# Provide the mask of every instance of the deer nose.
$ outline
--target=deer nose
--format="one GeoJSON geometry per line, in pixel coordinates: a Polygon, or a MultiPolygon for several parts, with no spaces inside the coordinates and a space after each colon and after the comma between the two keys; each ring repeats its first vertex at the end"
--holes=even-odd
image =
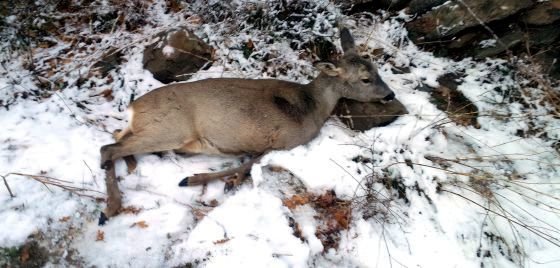
{"type": "Polygon", "coordinates": [[[395,96],[394,92],[391,92],[391,93],[382,99],[387,102],[389,101],[392,101],[395,97],[395,96]]]}

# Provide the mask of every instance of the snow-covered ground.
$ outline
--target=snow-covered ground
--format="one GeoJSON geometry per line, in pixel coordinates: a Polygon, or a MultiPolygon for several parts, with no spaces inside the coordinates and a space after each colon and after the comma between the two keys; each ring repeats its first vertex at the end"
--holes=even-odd
{"type": "MultiPolygon", "coordinates": [[[[524,100],[537,105],[527,106],[510,97],[513,92],[527,87],[508,70],[507,63],[498,59],[482,62],[449,60],[420,50],[407,39],[403,23],[405,16],[386,18],[382,15],[360,14],[346,17],[333,5],[320,1],[309,12],[315,14],[311,24],[300,23],[292,30],[301,32],[304,39],[322,35],[338,43],[334,20],[341,19],[349,26],[364,55],[382,47],[386,61],[377,60],[380,75],[410,112],[389,125],[360,133],[352,132],[334,118],[329,120],[314,141],[288,151],[277,151],[267,154],[252,170],[252,180],[225,194],[223,181],[189,188],[176,186],[182,177],[238,164],[237,159],[202,156],[187,157],[171,153],[138,156],[138,169],[128,176],[123,162],[117,165],[124,205],[129,209],[103,226],[97,226],[97,217],[106,205],[98,199],[105,197],[104,173],[99,167],[99,147],[113,141],[110,133],[125,126],[125,109],[132,93],[138,96],[163,85],[142,68],[142,51],[149,35],[173,25],[187,25],[216,49],[216,60],[210,69],[197,73],[191,80],[224,76],[254,78],[270,77],[270,69],[282,67],[288,70],[278,78],[304,83],[317,73],[311,63],[290,47],[290,40],[278,33],[271,44],[267,38],[281,28],[263,29],[209,22],[204,24],[162,12],[162,1],[156,1],[148,15],[159,19],[139,33],[129,34],[119,31],[102,37],[101,47],[111,44],[122,48],[126,61],[110,73],[113,79],[92,77],[77,83],[80,74],[87,73],[90,66],[82,62],[100,57],[98,51],[82,51],[93,54],[70,63],[82,66],[56,76],[66,83],[62,88],[42,98],[22,98],[21,94],[38,89],[32,72],[25,70],[23,57],[16,57],[0,68],[0,145],[0,170],[15,197],[0,182],[0,248],[19,247],[31,236],[57,254],[50,257],[47,266],[146,267],[166,267],[190,264],[211,267],[512,267],[558,267],[560,263],[560,157],[552,146],[560,137],[560,120],[552,116],[544,103],[538,103],[538,89],[524,100]],[[289,208],[283,201],[303,192],[319,196],[333,189],[339,199],[351,201],[352,212],[348,227],[334,236],[337,241],[335,248],[325,248],[318,234],[324,223],[316,207],[311,202],[289,208]],[[458,90],[479,108],[478,127],[458,125],[432,103],[428,92],[416,90],[421,85],[438,87],[437,78],[447,73],[464,76],[458,90]],[[251,38],[257,55],[268,53],[275,56],[266,63],[259,57],[244,58],[242,50],[233,48],[251,38]],[[51,185],[52,182],[89,190],[84,192],[67,190],[51,185]],[[114,99],[110,100],[99,94],[110,88],[114,99]],[[50,179],[46,185],[37,180],[50,179]]],[[[35,61],[45,63],[66,48],[61,41],[56,47],[36,50],[35,61]]],[[[256,2],[233,1],[239,10],[256,2]]]]}

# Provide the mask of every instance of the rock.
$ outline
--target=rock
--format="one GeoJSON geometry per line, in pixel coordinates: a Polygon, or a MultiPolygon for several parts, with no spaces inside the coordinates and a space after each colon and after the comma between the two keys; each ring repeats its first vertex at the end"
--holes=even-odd
{"type": "Polygon", "coordinates": [[[123,57],[122,51],[115,48],[111,48],[106,52],[102,55],[101,59],[93,65],[93,68],[101,73],[101,76],[104,77],[113,69],[117,68],[122,62],[122,55],[123,57]]]}
{"type": "Polygon", "coordinates": [[[505,18],[533,5],[532,0],[476,0],[464,1],[452,0],[428,12],[419,18],[408,23],[407,26],[413,40],[419,41],[434,40],[453,35],[463,30],[471,27],[480,25],[479,20],[486,23],[505,18]],[[465,7],[462,2],[466,3],[469,8],[465,7]],[[476,19],[472,14],[476,14],[476,19]]]}
{"type": "Polygon", "coordinates": [[[401,115],[408,113],[405,107],[396,99],[385,104],[377,102],[365,103],[347,99],[340,99],[332,114],[338,116],[345,125],[354,130],[361,131],[369,130],[374,127],[383,126],[387,125],[396,120],[401,115]]]}
{"type": "Polygon", "coordinates": [[[560,20],[559,22],[549,25],[543,26],[536,28],[529,29],[527,36],[530,46],[537,46],[550,45],[554,43],[560,36],[560,20]]]}
{"type": "Polygon", "coordinates": [[[339,5],[344,9],[351,8],[349,12],[351,14],[365,11],[369,12],[380,9],[392,11],[397,11],[405,8],[410,0],[348,0],[335,0],[334,2],[339,5]]]}
{"type": "Polygon", "coordinates": [[[438,6],[448,1],[449,0],[413,0],[408,4],[408,8],[407,13],[412,14],[422,14],[430,10],[434,7],[438,6]]]}
{"type": "Polygon", "coordinates": [[[350,7],[354,5],[368,3],[373,1],[370,0],[335,0],[334,3],[340,5],[344,8],[350,7]]]}
{"type": "Polygon", "coordinates": [[[515,31],[500,38],[500,41],[497,41],[494,46],[484,48],[480,49],[475,49],[475,59],[483,59],[487,57],[495,56],[520,43],[524,38],[524,33],[520,31],[515,31]]]}
{"type": "Polygon", "coordinates": [[[545,50],[545,51],[534,56],[535,62],[540,65],[547,75],[559,81],[560,81],[560,50],[545,50]]]}
{"type": "MultiPolygon", "coordinates": [[[[478,48],[474,48],[475,58],[478,59],[483,59],[487,57],[495,56],[509,49],[513,49],[513,47],[521,43],[527,45],[533,49],[553,44],[560,36],[560,22],[554,24],[538,27],[529,28],[527,31],[523,31],[519,28],[514,29],[509,33],[500,38],[500,42],[496,42],[494,47],[478,48]]],[[[522,49],[526,50],[526,45],[522,49]]]]}
{"type": "Polygon", "coordinates": [[[457,89],[463,79],[455,74],[449,73],[438,78],[439,85],[431,94],[430,102],[436,105],[437,108],[445,112],[452,121],[459,125],[466,126],[472,126],[476,128],[481,128],[477,121],[479,112],[477,107],[457,89]]]}
{"type": "Polygon", "coordinates": [[[191,76],[190,74],[195,73],[204,66],[212,63],[213,48],[207,44],[187,29],[181,28],[161,33],[156,36],[157,41],[145,48],[143,62],[144,68],[152,72],[154,78],[164,83],[169,83],[175,81],[181,81],[188,80],[191,76]]]}
{"type": "Polygon", "coordinates": [[[466,33],[462,35],[451,41],[450,45],[449,43],[449,48],[461,48],[466,46],[467,45],[471,44],[471,40],[472,42],[476,37],[480,35],[477,33],[466,33]]]}
{"type": "Polygon", "coordinates": [[[550,24],[554,22],[560,18],[560,0],[552,0],[554,1],[538,3],[535,7],[528,11],[522,16],[522,20],[528,24],[537,25],[543,25],[550,24]]]}

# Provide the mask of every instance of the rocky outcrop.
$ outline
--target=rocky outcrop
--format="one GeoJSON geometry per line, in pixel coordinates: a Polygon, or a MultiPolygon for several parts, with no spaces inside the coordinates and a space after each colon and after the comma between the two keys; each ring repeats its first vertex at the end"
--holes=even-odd
{"type": "MultiPolygon", "coordinates": [[[[490,57],[497,57],[513,55],[518,56],[529,56],[540,55],[538,61],[545,64],[543,68],[549,70],[560,70],[560,59],[556,58],[549,60],[542,59],[542,55],[555,56],[554,52],[560,43],[560,0],[541,1],[527,0],[453,0],[446,1],[434,0],[411,0],[406,9],[406,13],[417,16],[407,23],[410,38],[417,44],[441,56],[457,58],[473,57],[480,60],[490,57]]],[[[551,72],[552,76],[560,79],[556,72],[551,72]]]]}
{"type": "Polygon", "coordinates": [[[545,25],[550,24],[560,19],[560,1],[551,1],[549,2],[545,2],[539,3],[532,9],[528,11],[521,17],[523,21],[528,24],[537,25],[545,25]]]}
{"type": "Polygon", "coordinates": [[[474,0],[466,1],[459,0],[455,1],[449,1],[442,5],[437,7],[409,23],[407,27],[413,38],[417,41],[433,40],[453,35],[463,30],[471,27],[480,25],[481,22],[486,23],[505,18],[533,5],[532,0],[474,0]]]}
{"type": "Polygon", "coordinates": [[[181,81],[188,80],[191,76],[191,74],[196,72],[205,66],[209,66],[212,62],[213,48],[207,44],[187,29],[181,28],[161,33],[156,36],[156,41],[145,48],[143,62],[144,68],[148,70],[153,74],[154,78],[164,83],[169,83],[175,81],[181,81]]]}
{"type": "MultiPolygon", "coordinates": [[[[350,7],[344,12],[351,13],[364,11],[371,12],[380,9],[392,12],[404,10],[407,14],[413,15],[406,25],[411,40],[417,44],[441,56],[458,58],[471,57],[478,59],[506,55],[539,54],[551,55],[546,51],[555,50],[560,44],[560,0],[539,1],[535,0],[378,0],[354,0],[348,1],[334,0],[343,7],[350,7]]],[[[544,66],[545,68],[560,69],[560,60],[552,60],[553,64],[558,66],[544,66]]]]}
{"type": "Polygon", "coordinates": [[[380,9],[394,11],[400,10],[407,6],[410,0],[335,0],[334,2],[338,5],[344,10],[345,8],[350,13],[355,13],[365,11],[370,11],[380,9]]]}
{"type": "Polygon", "coordinates": [[[413,0],[408,4],[408,8],[407,12],[410,14],[422,14],[430,10],[435,7],[440,5],[448,1],[449,0],[413,0]]]}

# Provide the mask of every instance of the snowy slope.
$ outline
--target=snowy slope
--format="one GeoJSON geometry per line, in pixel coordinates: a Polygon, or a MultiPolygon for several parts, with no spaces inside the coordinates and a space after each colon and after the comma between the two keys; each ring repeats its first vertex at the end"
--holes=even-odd
{"type": "MultiPolygon", "coordinates": [[[[300,30],[306,39],[321,34],[337,42],[337,31],[333,26],[335,19],[343,18],[366,54],[382,47],[386,61],[378,60],[380,74],[410,112],[390,125],[355,134],[336,119],[330,119],[312,142],[290,150],[270,152],[252,170],[252,181],[229,193],[223,193],[224,182],[215,182],[203,187],[179,188],[176,183],[185,176],[238,164],[237,159],[202,156],[187,157],[170,153],[138,156],[138,170],[127,176],[124,164],[118,163],[117,171],[122,177],[120,185],[128,211],[112,219],[104,226],[97,226],[97,217],[104,206],[104,173],[99,167],[99,147],[112,142],[111,131],[125,126],[125,109],[131,94],[140,95],[161,86],[142,66],[142,50],[147,36],[177,24],[187,25],[217,49],[216,61],[210,69],[196,74],[192,80],[214,77],[270,78],[270,69],[285,67],[288,71],[277,78],[306,83],[316,72],[311,64],[290,47],[290,41],[279,34],[271,45],[266,40],[272,30],[238,26],[229,28],[218,22],[199,25],[182,17],[162,13],[162,1],[156,1],[149,16],[159,19],[139,33],[118,32],[102,38],[115,46],[122,46],[126,61],[116,70],[111,71],[112,79],[91,77],[86,83],[76,83],[80,73],[88,72],[88,65],[59,74],[67,86],[43,98],[12,98],[15,92],[30,92],[38,88],[20,56],[0,68],[0,99],[14,102],[0,110],[0,175],[4,175],[14,197],[0,183],[0,248],[20,247],[30,235],[54,252],[46,266],[148,267],[177,266],[190,264],[211,267],[482,267],[559,267],[560,158],[552,146],[560,137],[560,120],[550,115],[545,105],[525,106],[514,99],[508,99],[505,92],[529,87],[509,72],[500,71],[508,68],[507,62],[495,60],[479,63],[466,59],[459,62],[434,56],[419,49],[406,39],[405,16],[386,18],[381,15],[365,14],[343,17],[335,6],[322,1],[316,3],[313,23],[300,30]],[[319,196],[332,189],[341,200],[351,201],[352,212],[348,228],[340,230],[336,247],[326,249],[317,233],[322,228],[321,213],[310,203],[289,208],[283,201],[303,191],[319,196]],[[465,76],[458,89],[478,107],[480,128],[458,125],[431,102],[429,93],[417,90],[420,85],[438,87],[437,78],[446,73],[457,73],[465,76]],[[244,58],[241,50],[232,48],[250,38],[255,43],[255,53],[276,55],[270,68],[258,57],[244,58]],[[37,181],[45,176],[88,191],[70,191],[37,181]],[[108,88],[113,90],[113,101],[97,95],[108,88]],[[41,175],[34,178],[14,173],[41,175]]],[[[60,52],[65,44],[61,43],[53,48],[40,51],[33,57],[47,59],[60,52]]],[[[233,1],[239,10],[258,1],[233,1]]]]}

